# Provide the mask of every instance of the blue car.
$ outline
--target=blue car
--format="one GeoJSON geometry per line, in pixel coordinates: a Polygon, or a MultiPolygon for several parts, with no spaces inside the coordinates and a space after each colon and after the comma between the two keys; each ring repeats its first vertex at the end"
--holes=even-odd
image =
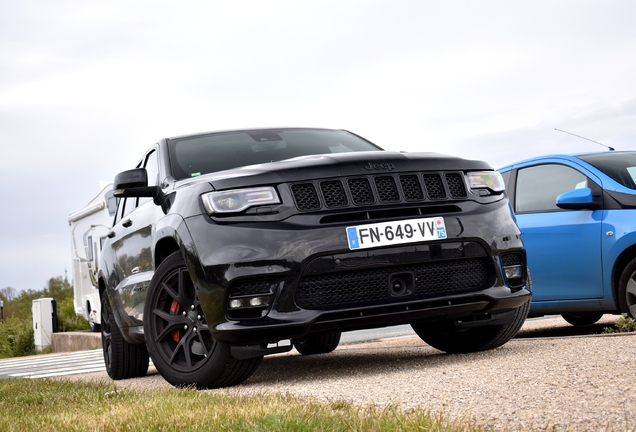
{"type": "Polygon", "coordinates": [[[636,152],[606,151],[572,155],[549,155],[518,162],[499,169],[504,179],[508,195],[522,233],[528,256],[528,266],[532,276],[533,297],[529,316],[560,314],[570,323],[576,325],[593,324],[604,314],[626,313],[636,318],[636,152]]]}

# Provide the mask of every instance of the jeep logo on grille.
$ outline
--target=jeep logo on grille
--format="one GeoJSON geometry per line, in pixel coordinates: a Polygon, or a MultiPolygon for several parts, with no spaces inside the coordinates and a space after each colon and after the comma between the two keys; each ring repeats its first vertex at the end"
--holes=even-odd
{"type": "Polygon", "coordinates": [[[391,163],[377,163],[367,162],[367,165],[364,166],[365,169],[371,171],[376,170],[391,171],[395,169],[395,165],[391,163]]]}

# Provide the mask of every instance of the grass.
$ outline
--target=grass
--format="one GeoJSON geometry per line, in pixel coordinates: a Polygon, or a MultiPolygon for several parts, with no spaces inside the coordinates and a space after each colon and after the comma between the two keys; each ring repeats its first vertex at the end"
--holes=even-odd
{"type": "Polygon", "coordinates": [[[145,431],[149,430],[168,431],[382,431],[474,431],[482,429],[459,420],[452,421],[423,410],[402,411],[395,406],[384,408],[362,408],[347,402],[325,402],[284,395],[233,396],[226,393],[210,393],[187,389],[166,389],[151,391],[118,390],[112,383],[82,383],[63,381],[21,379],[0,381],[0,431],[145,431]]]}
{"type": "Polygon", "coordinates": [[[624,313],[617,321],[613,327],[608,327],[604,328],[604,333],[615,333],[632,332],[636,331],[636,320],[624,313]]]}

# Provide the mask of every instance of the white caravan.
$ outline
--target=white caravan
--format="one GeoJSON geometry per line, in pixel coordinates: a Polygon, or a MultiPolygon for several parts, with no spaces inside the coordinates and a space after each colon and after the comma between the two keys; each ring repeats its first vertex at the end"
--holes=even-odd
{"type": "Polygon", "coordinates": [[[76,315],[85,317],[90,323],[92,331],[97,332],[101,329],[101,307],[96,277],[102,246],[111,228],[117,204],[117,200],[113,195],[111,182],[102,187],[101,192],[85,206],[71,213],[68,219],[71,235],[71,246],[73,269],[74,304],[76,315]]]}

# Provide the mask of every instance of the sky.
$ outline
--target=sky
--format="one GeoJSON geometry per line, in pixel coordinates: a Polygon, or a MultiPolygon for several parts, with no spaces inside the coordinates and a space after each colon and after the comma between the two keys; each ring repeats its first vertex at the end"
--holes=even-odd
{"type": "Polygon", "coordinates": [[[636,127],[636,2],[609,0],[456,1],[354,0],[133,1],[5,0],[0,3],[0,287],[42,290],[50,277],[72,275],[68,214],[88,203],[100,190],[100,181],[112,181],[116,173],[133,167],[146,149],[162,137],[226,129],[253,127],[310,126],[349,129],[388,150],[437,152],[487,161],[495,168],[522,159],[545,154],[603,150],[599,145],[556,130],[561,129],[621,150],[634,149],[636,127]]]}

